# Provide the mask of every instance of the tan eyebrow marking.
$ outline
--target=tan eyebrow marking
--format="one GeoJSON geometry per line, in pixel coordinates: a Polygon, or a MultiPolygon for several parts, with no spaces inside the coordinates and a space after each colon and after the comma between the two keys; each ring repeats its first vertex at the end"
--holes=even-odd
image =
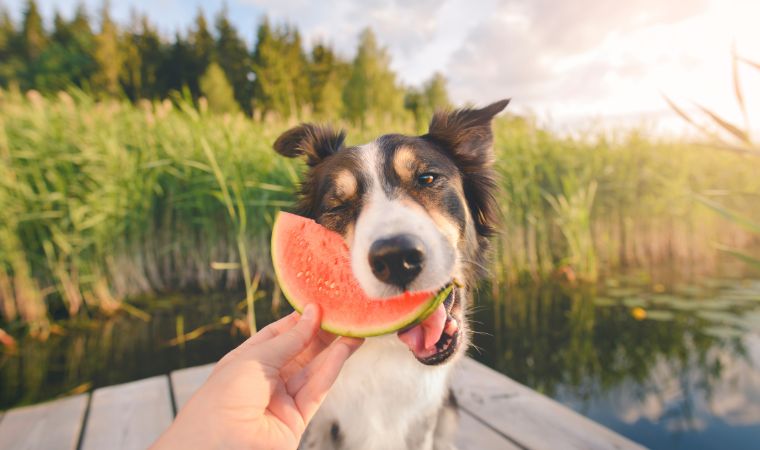
{"type": "Polygon", "coordinates": [[[354,175],[349,170],[340,170],[335,176],[334,180],[336,188],[336,194],[340,199],[345,200],[350,198],[356,195],[357,187],[357,181],[354,175]]]}
{"type": "Polygon", "coordinates": [[[400,147],[395,153],[393,163],[394,170],[401,180],[406,181],[410,181],[413,175],[413,171],[415,163],[417,160],[416,156],[413,150],[408,147],[400,147]]]}

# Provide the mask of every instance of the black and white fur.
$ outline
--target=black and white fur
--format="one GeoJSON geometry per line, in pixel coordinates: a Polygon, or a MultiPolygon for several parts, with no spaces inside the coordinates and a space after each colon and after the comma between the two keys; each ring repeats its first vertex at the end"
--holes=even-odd
{"type": "Polygon", "coordinates": [[[435,113],[427,134],[420,136],[385,135],[370,143],[354,147],[344,146],[345,134],[326,127],[304,124],[285,132],[274,144],[276,152],[289,157],[304,156],[310,169],[302,185],[298,212],[343,235],[351,251],[352,268],[364,290],[372,297],[392,296],[407,290],[413,291],[437,289],[454,279],[463,284],[447,301],[448,320],[455,319],[459,325],[458,332],[434,356],[418,358],[395,334],[371,338],[350,358],[321,408],[309,426],[301,444],[304,449],[438,449],[453,447],[451,439],[456,430],[454,400],[449,390],[449,380],[454,362],[466,352],[469,330],[465,312],[472,287],[484,264],[488,237],[493,231],[497,214],[494,191],[492,118],[506,107],[508,99],[480,108],[435,113]],[[377,246],[373,244],[396,236],[406,236],[413,239],[421,257],[411,276],[400,279],[379,275],[378,267],[370,255],[377,246]]]}

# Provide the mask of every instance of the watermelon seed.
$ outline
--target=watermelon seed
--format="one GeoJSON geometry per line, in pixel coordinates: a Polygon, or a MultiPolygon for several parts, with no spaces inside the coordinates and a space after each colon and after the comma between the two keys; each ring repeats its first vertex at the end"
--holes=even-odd
{"type": "Polygon", "coordinates": [[[299,278],[303,275],[303,272],[297,272],[296,277],[299,278]]]}

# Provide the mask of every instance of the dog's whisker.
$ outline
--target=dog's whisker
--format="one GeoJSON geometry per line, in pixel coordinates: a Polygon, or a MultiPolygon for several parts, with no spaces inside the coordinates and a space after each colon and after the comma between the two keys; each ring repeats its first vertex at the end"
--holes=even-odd
{"type": "Polygon", "coordinates": [[[466,258],[462,258],[461,261],[466,263],[471,264],[483,270],[486,275],[491,276],[493,273],[491,268],[477,261],[470,259],[466,258]]]}
{"type": "Polygon", "coordinates": [[[490,337],[494,337],[494,335],[490,333],[482,331],[479,331],[471,330],[471,333],[474,334],[486,336],[490,337]]]}
{"type": "Polygon", "coordinates": [[[483,353],[483,349],[480,347],[472,343],[469,345],[471,346],[469,347],[476,351],[477,351],[479,355],[482,355],[483,353]]]}

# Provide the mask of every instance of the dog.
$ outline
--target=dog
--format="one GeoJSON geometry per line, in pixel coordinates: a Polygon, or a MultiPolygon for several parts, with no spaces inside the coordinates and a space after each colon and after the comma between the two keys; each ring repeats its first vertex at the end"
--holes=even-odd
{"type": "Polygon", "coordinates": [[[274,150],[285,157],[304,157],[308,168],[300,190],[297,212],[342,235],[350,248],[352,270],[368,296],[382,298],[408,291],[434,290],[455,283],[454,289],[439,308],[420,324],[397,334],[369,338],[349,360],[302,438],[299,449],[452,449],[457,426],[455,398],[448,385],[453,366],[466,352],[470,331],[465,312],[476,280],[484,273],[489,237],[494,233],[498,215],[491,120],[508,105],[509,100],[502,100],[480,109],[471,108],[435,112],[426,134],[419,136],[386,134],[367,144],[350,147],[345,145],[346,133],[324,125],[302,124],[283,133],[274,144],[274,150]]]}

